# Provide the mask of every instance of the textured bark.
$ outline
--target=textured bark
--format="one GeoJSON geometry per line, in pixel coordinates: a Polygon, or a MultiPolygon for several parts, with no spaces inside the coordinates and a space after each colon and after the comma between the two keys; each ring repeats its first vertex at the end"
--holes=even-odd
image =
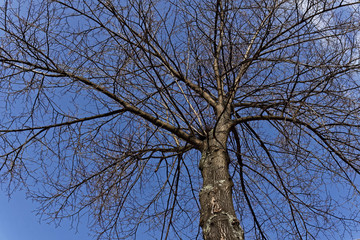
{"type": "Polygon", "coordinates": [[[200,225],[203,231],[203,236],[205,240],[211,239],[212,240],[243,240],[244,238],[243,230],[240,225],[240,223],[236,216],[232,199],[232,191],[233,183],[229,174],[228,168],[229,164],[229,157],[226,148],[226,143],[230,128],[229,121],[222,119],[213,130],[210,131],[208,138],[203,150],[199,167],[201,171],[203,179],[203,186],[200,192],[200,202],[201,208],[200,225]]]}

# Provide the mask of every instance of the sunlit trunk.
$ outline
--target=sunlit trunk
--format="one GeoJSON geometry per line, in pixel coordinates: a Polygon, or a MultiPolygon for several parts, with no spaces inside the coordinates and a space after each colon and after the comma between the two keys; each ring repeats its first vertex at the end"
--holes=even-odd
{"type": "Polygon", "coordinates": [[[225,122],[219,122],[219,124],[210,132],[202,153],[202,157],[199,165],[203,179],[203,186],[200,193],[201,217],[200,222],[203,232],[203,236],[205,240],[243,240],[244,236],[243,231],[237,218],[235,212],[232,197],[232,191],[233,183],[229,174],[229,157],[226,148],[226,144],[229,131],[229,125],[225,122]]]}

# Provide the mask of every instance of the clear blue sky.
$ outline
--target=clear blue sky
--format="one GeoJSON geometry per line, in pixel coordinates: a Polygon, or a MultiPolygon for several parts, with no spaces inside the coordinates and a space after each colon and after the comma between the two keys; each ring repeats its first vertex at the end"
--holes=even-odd
{"type": "Polygon", "coordinates": [[[44,222],[39,223],[39,216],[36,216],[33,210],[38,206],[30,200],[25,199],[24,193],[20,192],[15,192],[10,201],[3,191],[0,191],[0,240],[88,240],[93,239],[88,234],[88,230],[84,224],[80,225],[76,234],[76,229],[71,229],[70,222],[65,222],[59,227],[57,227],[53,224],[48,224],[44,222]]]}

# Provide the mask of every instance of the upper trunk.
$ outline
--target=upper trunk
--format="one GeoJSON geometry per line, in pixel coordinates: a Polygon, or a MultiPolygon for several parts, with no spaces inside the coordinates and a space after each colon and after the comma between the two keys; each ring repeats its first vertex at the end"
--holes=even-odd
{"type": "Polygon", "coordinates": [[[205,240],[244,240],[244,235],[240,223],[236,216],[232,199],[232,191],[233,183],[229,174],[229,158],[226,146],[230,128],[230,120],[223,115],[218,122],[216,126],[208,135],[208,137],[205,141],[199,167],[201,171],[203,179],[203,186],[200,192],[200,202],[201,208],[200,225],[203,231],[203,236],[205,240]]]}

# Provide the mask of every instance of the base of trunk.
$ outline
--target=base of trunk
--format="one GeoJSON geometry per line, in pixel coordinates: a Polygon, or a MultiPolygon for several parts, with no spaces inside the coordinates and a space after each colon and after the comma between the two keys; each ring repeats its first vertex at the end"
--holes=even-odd
{"type": "Polygon", "coordinates": [[[236,216],[233,203],[232,192],[233,183],[229,174],[229,158],[226,147],[226,133],[223,137],[221,134],[217,135],[211,134],[202,153],[202,156],[199,167],[201,171],[203,179],[203,186],[199,195],[201,210],[200,225],[202,228],[204,240],[244,240],[244,233],[236,216]]]}

